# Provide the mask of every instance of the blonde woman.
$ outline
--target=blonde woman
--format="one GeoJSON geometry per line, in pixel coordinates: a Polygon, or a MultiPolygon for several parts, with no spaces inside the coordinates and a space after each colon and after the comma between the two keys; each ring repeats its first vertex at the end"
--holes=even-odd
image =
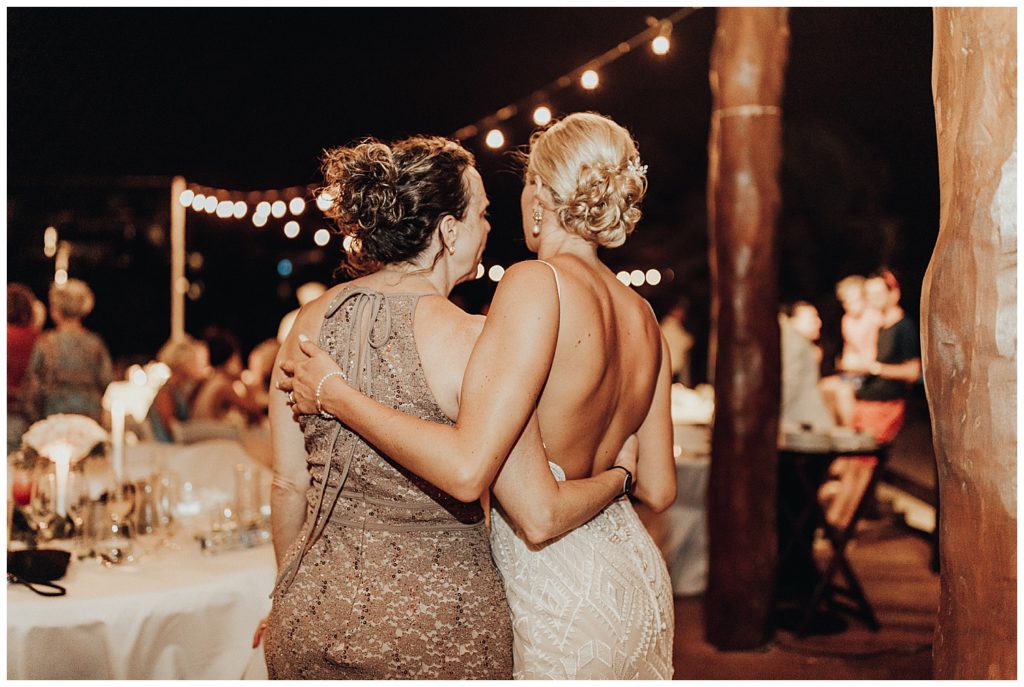
{"type": "Polygon", "coordinates": [[[100,422],[102,396],[113,375],[110,354],[102,339],[83,325],[82,320],[90,314],[95,304],[93,292],[84,281],[69,278],[64,285],[52,284],[49,291],[50,315],[56,325],[55,329],[44,333],[37,339],[30,358],[26,382],[26,399],[33,415],[36,419],[59,413],[84,414],[100,422]]]}
{"type": "Polygon", "coordinates": [[[610,119],[593,113],[576,113],[532,137],[521,202],[526,243],[540,258],[512,266],[499,283],[485,324],[476,341],[461,385],[458,419],[453,425],[427,422],[373,401],[346,384],[333,360],[307,341],[300,346],[308,357],[285,362],[282,369],[295,375],[282,381],[298,413],[318,412],[337,418],[407,468],[462,500],[476,500],[492,486],[501,506],[495,509],[491,539],[494,557],[503,576],[514,627],[514,674],[516,678],[672,678],[673,596],[665,564],[627,499],[618,499],[581,527],[542,545],[533,545],[523,527],[513,527],[504,515],[534,484],[516,474],[517,462],[505,460],[521,435],[539,432],[552,459],[551,471],[560,479],[600,475],[611,468],[622,443],[635,432],[640,442],[635,482],[627,476],[624,490],[659,511],[675,500],[675,480],[670,412],[670,360],[656,320],[646,301],[618,281],[597,256],[598,247],[619,247],[636,226],[646,185],[645,171],[630,133],[610,119]]]}

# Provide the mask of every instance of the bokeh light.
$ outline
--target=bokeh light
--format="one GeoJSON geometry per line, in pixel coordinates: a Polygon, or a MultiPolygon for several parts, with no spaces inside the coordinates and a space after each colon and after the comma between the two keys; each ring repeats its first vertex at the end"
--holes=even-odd
{"type": "Polygon", "coordinates": [[[662,279],[660,271],[652,268],[647,270],[645,275],[647,283],[653,286],[658,285],[662,279]]]}
{"type": "Polygon", "coordinates": [[[322,228],[315,231],[313,239],[315,244],[322,247],[327,245],[330,241],[330,232],[326,229],[322,228]]]}
{"type": "Polygon", "coordinates": [[[670,48],[670,41],[668,37],[664,35],[659,35],[651,41],[651,50],[657,55],[666,55],[670,48]]]}
{"type": "Polygon", "coordinates": [[[195,198],[195,193],[191,189],[187,189],[179,195],[179,203],[185,207],[189,207],[193,202],[195,198]]]}
{"type": "Polygon", "coordinates": [[[593,90],[597,88],[599,84],[599,75],[594,69],[588,69],[581,75],[580,82],[583,88],[589,90],[593,90]]]}
{"type": "Polygon", "coordinates": [[[533,113],[533,120],[536,125],[541,126],[547,125],[552,120],[552,111],[546,106],[543,105],[536,108],[533,113]]]}
{"type": "Polygon", "coordinates": [[[293,220],[286,223],[284,227],[284,233],[286,237],[291,238],[295,238],[299,235],[300,231],[300,227],[299,223],[293,220]]]}
{"type": "Polygon", "coordinates": [[[285,202],[280,200],[274,202],[271,206],[271,215],[276,218],[280,218],[283,217],[287,210],[287,206],[285,202]]]}
{"type": "Polygon", "coordinates": [[[302,198],[298,197],[293,197],[289,202],[288,206],[290,213],[296,216],[302,214],[305,208],[305,202],[302,198]]]}
{"type": "Polygon", "coordinates": [[[285,258],[280,260],[277,264],[277,270],[278,274],[282,277],[287,277],[291,275],[293,270],[293,265],[290,259],[285,258]]]}

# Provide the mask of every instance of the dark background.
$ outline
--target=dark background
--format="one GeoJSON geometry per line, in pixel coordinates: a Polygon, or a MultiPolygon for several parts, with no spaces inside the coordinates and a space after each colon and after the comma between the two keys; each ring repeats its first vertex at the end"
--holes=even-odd
{"type": "MultiPolygon", "coordinates": [[[[667,17],[669,8],[363,9],[8,9],[8,280],[25,282],[42,298],[53,276],[53,261],[43,256],[43,229],[52,223],[72,246],[70,274],[92,284],[98,305],[85,324],[102,334],[116,357],[151,356],[169,334],[169,178],[178,173],[203,186],[249,191],[317,184],[321,150],[372,134],[385,140],[415,133],[449,134],[518,99],[646,28],[647,16],[667,17]]],[[[783,300],[809,299],[822,311],[827,346],[837,338],[839,310],[831,290],[838,278],[890,265],[902,276],[906,309],[916,318],[923,275],[938,231],[938,181],[930,81],[932,36],[930,9],[824,9],[791,9],[791,41],[784,107],[783,211],[780,221],[780,293],[783,300]]],[[[679,295],[691,300],[690,328],[697,336],[693,376],[703,380],[709,319],[705,186],[711,98],[707,77],[716,10],[701,9],[675,26],[670,54],[658,58],[644,45],[601,71],[601,87],[589,93],[575,84],[551,96],[556,114],[595,109],[630,128],[649,167],[650,188],[641,225],[625,246],[602,255],[612,269],[672,268],[675,278],[641,290],[660,314],[679,295]]],[[[236,330],[247,349],[275,333],[280,316],[295,307],[294,288],[310,279],[331,283],[342,245],[336,236],[326,249],[313,245],[313,230],[327,224],[311,206],[300,219],[303,234],[291,241],[281,234],[282,219],[256,230],[250,220],[225,220],[188,210],[187,249],[204,259],[188,276],[203,287],[202,295],[186,304],[186,328],[194,334],[215,323],[236,330]],[[282,257],[294,262],[292,275],[280,277],[275,266],[282,257]]],[[[505,264],[526,258],[519,215],[519,178],[508,151],[492,152],[476,137],[464,142],[476,154],[492,203],[492,231],[483,262],[505,264]]],[[[471,310],[488,301],[495,285],[485,278],[456,288],[471,310]]],[[[503,126],[511,145],[525,144],[533,124],[525,111],[503,126]]]]}

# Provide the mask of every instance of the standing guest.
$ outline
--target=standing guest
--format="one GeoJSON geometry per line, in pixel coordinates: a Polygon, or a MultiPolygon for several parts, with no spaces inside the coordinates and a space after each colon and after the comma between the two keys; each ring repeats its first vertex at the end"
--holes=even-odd
{"type": "Polygon", "coordinates": [[[237,339],[231,332],[212,326],[204,332],[203,340],[207,346],[211,371],[196,392],[193,408],[193,418],[201,420],[227,421],[234,424],[248,425],[259,422],[264,414],[256,399],[251,396],[240,378],[243,369],[240,346],[237,339]]]}
{"type": "Polygon", "coordinates": [[[17,283],[11,283],[7,289],[7,411],[8,451],[14,450],[20,442],[21,436],[28,427],[30,416],[23,400],[23,385],[32,350],[40,330],[34,323],[34,304],[37,300],[28,287],[17,283]]]}
{"type": "Polygon", "coordinates": [[[26,398],[34,418],[41,418],[57,413],[83,414],[100,422],[102,412],[101,401],[104,391],[113,378],[111,358],[106,346],[98,335],[84,327],[82,320],[92,311],[95,301],[93,292],[85,282],[77,279],[70,279],[63,285],[52,284],[49,292],[50,314],[56,325],[56,329],[41,334],[31,353],[26,382],[26,398]]]}
{"type": "MultiPolygon", "coordinates": [[[[882,326],[878,334],[876,359],[855,364],[845,364],[842,371],[868,376],[857,391],[853,425],[856,429],[870,433],[880,445],[893,441],[904,421],[906,398],[910,385],[921,377],[920,339],[916,326],[906,316],[900,304],[901,292],[898,281],[892,271],[884,269],[866,279],[865,292],[868,306],[878,309],[882,315],[882,326]]],[[[866,456],[840,459],[833,464],[833,472],[840,477],[840,492],[829,506],[826,515],[830,522],[842,525],[850,520],[858,499],[845,497],[862,493],[877,463],[875,458],[866,456]]]]}
{"type": "Polygon", "coordinates": [[[168,341],[157,354],[157,360],[167,365],[171,371],[171,375],[157,393],[150,410],[149,416],[155,439],[162,442],[173,442],[179,434],[180,424],[191,419],[193,400],[199,385],[208,373],[206,346],[187,335],[180,339],[168,341]]]}
{"type": "Polygon", "coordinates": [[[671,369],[673,382],[679,382],[691,388],[690,361],[690,353],[694,343],[694,337],[685,327],[688,301],[684,297],[677,300],[660,321],[660,327],[668,347],[671,361],[671,369]]]}

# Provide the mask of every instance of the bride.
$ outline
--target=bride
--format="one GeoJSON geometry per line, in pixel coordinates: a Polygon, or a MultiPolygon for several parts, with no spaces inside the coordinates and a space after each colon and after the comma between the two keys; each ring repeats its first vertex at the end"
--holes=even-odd
{"type": "Polygon", "coordinates": [[[465,371],[455,425],[427,422],[375,402],[344,383],[335,360],[308,341],[299,345],[306,357],[282,363],[287,377],[278,387],[293,394],[295,413],[322,412],[332,414],[400,464],[458,498],[475,501],[492,486],[499,503],[491,534],[492,552],[503,578],[513,621],[515,678],[671,679],[673,619],[672,592],[665,564],[627,499],[618,499],[581,527],[543,545],[531,545],[501,514],[528,485],[509,478],[506,459],[522,433],[540,430],[556,479],[578,479],[600,474],[612,467],[620,446],[635,432],[640,442],[635,481],[624,488],[657,511],[668,507],[675,497],[670,410],[670,360],[648,303],[618,281],[597,256],[597,248],[621,246],[640,218],[639,204],[646,189],[646,169],[628,132],[612,120],[593,113],[577,113],[534,135],[527,160],[522,205],[526,243],[541,259],[513,265],[501,280],[465,371]]]}

